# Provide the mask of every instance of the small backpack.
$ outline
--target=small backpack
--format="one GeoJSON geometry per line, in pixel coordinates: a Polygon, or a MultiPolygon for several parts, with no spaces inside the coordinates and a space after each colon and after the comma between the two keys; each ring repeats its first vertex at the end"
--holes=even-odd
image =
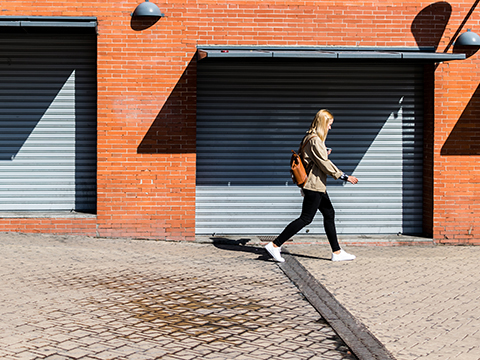
{"type": "Polygon", "coordinates": [[[292,149],[292,154],[290,162],[290,170],[291,176],[293,181],[298,187],[303,188],[307,180],[308,175],[305,169],[301,155],[303,153],[303,149],[307,142],[311,139],[317,135],[313,135],[304,141],[299,150],[298,154],[292,149]]]}

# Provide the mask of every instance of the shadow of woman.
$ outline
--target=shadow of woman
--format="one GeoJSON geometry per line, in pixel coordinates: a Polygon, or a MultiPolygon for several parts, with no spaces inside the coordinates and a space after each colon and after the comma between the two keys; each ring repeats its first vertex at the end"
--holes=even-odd
{"type": "MultiPolygon", "coordinates": [[[[268,261],[272,260],[270,256],[263,247],[251,246],[246,245],[251,239],[246,238],[246,239],[233,240],[225,238],[212,238],[213,244],[216,248],[223,250],[232,251],[236,251],[257,254],[260,256],[256,260],[268,261]]],[[[297,257],[312,259],[330,261],[330,258],[325,258],[307,255],[299,254],[292,253],[291,251],[284,251],[292,256],[297,257]]]]}

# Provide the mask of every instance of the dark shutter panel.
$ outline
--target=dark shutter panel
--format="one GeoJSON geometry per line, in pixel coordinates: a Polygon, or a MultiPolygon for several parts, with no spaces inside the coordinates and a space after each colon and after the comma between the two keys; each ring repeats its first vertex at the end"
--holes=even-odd
{"type": "Polygon", "coordinates": [[[64,34],[13,34],[3,33],[0,38],[1,53],[0,58],[0,211],[95,211],[96,201],[96,35],[64,34]]]}
{"type": "MultiPolygon", "coordinates": [[[[405,233],[420,233],[422,229],[422,166],[423,66],[403,63],[380,63],[303,60],[247,59],[208,59],[198,62],[197,133],[197,173],[196,230],[198,234],[278,234],[286,225],[300,214],[302,199],[298,188],[292,183],[289,173],[290,149],[298,149],[299,143],[317,111],[325,107],[333,112],[335,121],[326,141],[327,146],[334,149],[330,158],[343,172],[357,176],[361,180],[356,186],[329,179],[328,192],[336,209],[337,231],[344,234],[405,233]]],[[[323,233],[321,213],[316,220],[300,233],[323,233]]]]}

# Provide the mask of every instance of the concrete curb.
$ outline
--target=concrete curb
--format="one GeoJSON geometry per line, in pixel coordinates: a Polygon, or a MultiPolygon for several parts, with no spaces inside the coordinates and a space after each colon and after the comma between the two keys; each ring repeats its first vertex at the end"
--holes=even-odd
{"type": "Polygon", "coordinates": [[[329,324],[352,351],[359,360],[369,360],[373,359],[386,360],[396,360],[393,356],[377,338],[359,321],[345,308],[341,305],[329,291],[311,275],[309,271],[293,256],[284,251],[283,255],[286,261],[278,265],[282,270],[300,290],[306,298],[329,324]]]}

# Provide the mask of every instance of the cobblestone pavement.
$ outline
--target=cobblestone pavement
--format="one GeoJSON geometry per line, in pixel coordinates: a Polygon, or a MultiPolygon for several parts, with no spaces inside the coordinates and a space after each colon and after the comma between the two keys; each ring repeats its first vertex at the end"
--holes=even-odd
{"type": "Polygon", "coordinates": [[[206,244],[96,239],[80,237],[14,234],[2,233],[0,237],[0,359],[11,359],[184,359],[355,359],[346,346],[274,263],[266,259],[263,249],[254,247],[230,248],[218,245],[206,244]]]}
{"type": "Polygon", "coordinates": [[[480,354],[480,247],[426,246],[398,247],[348,247],[347,251],[357,255],[357,260],[350,262],[333,263],[328,260],[330,253],[328,246],[290,245],[286,247],[306,269],[335,296],[337,300],[370,330],[398,360],[433,359],[479,360],[480,354]]]}

